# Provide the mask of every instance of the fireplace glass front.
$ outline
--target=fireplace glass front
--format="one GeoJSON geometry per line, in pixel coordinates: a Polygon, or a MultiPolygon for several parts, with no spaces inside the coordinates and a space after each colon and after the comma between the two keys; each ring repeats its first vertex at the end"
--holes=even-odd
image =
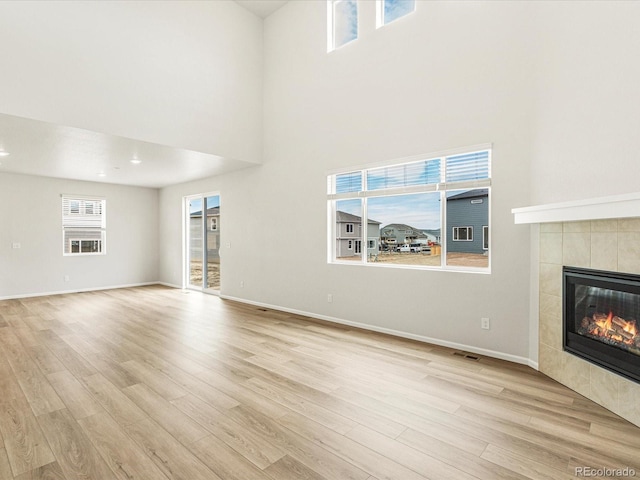
{"type": "Polygon", "coordinates": [[[640,383],[640,276],[615,272],[598,271],[565,266],[563,272],[564,280],[563,299],[564,349],[587,360],[640,383]]]}

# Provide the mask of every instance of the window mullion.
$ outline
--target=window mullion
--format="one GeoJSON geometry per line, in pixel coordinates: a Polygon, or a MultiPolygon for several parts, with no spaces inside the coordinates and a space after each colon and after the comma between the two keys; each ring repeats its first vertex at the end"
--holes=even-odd
{"type": "Polygon", "coordinates": [[[363,197],[362,201],[362,205],[361,209],[362,213],[362,224],[363,226],[361,230],[362,254],[362,263],[367,263],[368,257],[368,244],[367,240],[368,236],[368,222],[367,203],[367,199],[363,197]]]}

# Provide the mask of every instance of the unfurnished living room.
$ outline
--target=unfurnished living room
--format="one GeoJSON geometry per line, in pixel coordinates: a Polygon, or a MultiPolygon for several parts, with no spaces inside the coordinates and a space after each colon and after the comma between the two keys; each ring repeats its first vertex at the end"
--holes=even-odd
{"type": "Polygon", "coordinates": [[[0,1],[0,480],[357,480],[634,478],[640,474],[640,91],[640,1],[280,0],[136,1],[0,1]]]}

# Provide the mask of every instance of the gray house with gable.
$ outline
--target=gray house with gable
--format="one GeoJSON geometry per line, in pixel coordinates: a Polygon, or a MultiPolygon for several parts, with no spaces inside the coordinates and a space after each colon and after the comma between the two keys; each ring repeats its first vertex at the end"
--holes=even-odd
{"type": "Polygon", "coordinates": [[[489,249],[489,231],[488,188],[468,191],[451,196],[447,198],[446,220],[447,230],[447,252],[487,254],[489,249]]]}
{"type": "MultiPolygon", "coordinates": [[[[362,241],[362,220],[360,216],[341,211],[336,211],[336,250],[335,255],[337,259],[360,256],[363,250],[362,241]]],[[[379,251],[380,237],[380,222],[369,219],[367,231],[367,242],[366,249],[367,255],[377,255],[379,251]]]]}

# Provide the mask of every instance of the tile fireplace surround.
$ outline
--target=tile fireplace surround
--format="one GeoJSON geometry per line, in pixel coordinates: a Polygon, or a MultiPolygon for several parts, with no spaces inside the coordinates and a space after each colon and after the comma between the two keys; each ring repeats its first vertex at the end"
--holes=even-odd
{"type": "Polygon", "coordinates": [[[564,351],[562,344],[562,266],[568,266],[640,274],[640,196],[636,194],[537,207],[514,209],[516,223],[540,223],[539,246],[539,370],[543,373],[635,424],[640,426],[640,384],[620,376],[564,351]]]}

